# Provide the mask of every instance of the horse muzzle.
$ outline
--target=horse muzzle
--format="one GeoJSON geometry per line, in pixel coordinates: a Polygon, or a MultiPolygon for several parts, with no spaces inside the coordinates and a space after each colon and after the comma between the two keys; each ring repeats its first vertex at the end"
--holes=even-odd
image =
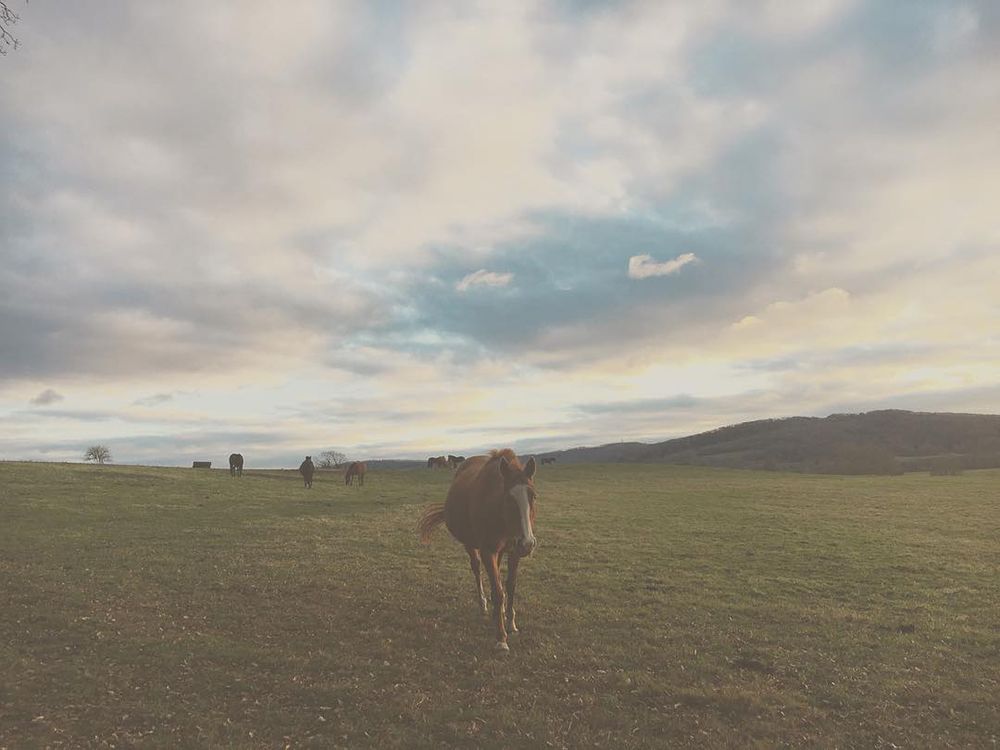
{"type": "Polygon", "coordinates": [[[528,538],[521,538],[517,540],[517,544],[516,546],[518,555],[524,557],[530,556],[537,546],[537,542],[536,537],[532,536],[528,538]]]}

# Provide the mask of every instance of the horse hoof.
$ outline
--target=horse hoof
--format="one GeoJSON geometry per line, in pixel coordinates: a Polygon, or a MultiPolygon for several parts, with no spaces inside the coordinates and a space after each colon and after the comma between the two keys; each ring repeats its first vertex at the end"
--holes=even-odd
{"type": "Polygon", "coordinates": [[[504,652],[509,652],[509,645],[505,642],[501,641],[496,644],[497,650],[504,652]]]}

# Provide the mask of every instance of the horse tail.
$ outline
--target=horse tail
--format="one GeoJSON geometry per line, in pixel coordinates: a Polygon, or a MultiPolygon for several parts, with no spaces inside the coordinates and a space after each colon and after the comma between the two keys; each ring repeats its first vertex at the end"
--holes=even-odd
{"type": "Polygon", "coordinates": [[[417,529],[422,543],[429,543],[431,535],[436,528],[444,523],[445,519],[445,505],[442,503],[429,506],[424,510],[417,524],[417,529]]]}

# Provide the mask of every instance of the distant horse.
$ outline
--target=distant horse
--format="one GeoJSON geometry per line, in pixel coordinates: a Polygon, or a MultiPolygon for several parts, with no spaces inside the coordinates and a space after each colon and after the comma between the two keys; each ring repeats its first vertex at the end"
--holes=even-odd
{"type": "Polygon", "coordinates": [[[230,472],[232,477],[242,477],[244,463],[244,459],[242,455],[238,453],[234,453],[229,456],[229,462],[230,472]]]}
{"type": "Polygon", "coordinates": [[[453,469],[457,468],[466,460],[464,456],[456,456],[448,454],[447,459],[448,467],[453,469]]]}
{"type": "Polygon", "coordinates": [[[448,462],[446,456],[438,456],[436,457],[430,457],[427,462],[427,468],[448,468],[448,462]]]}
{"type": "Polygon", "coordinates": [[[555,462],[557,461],[556,457],[545,457],[541,458],[541,465],[556,463],[555,462]]]}
{"type": "Polygon", "coordinates": [[[299,465],[299,471],[302,475],[304,480],[304,486],[311,489],[312,485],[313,476],[315,472],[315,467],[310,456],[306,456],[304,461],[299,465]]]}
{"type": "Polygon", "coordinates": [[[455,538],[464,545],[469,558],[481,612],[487,614],[487,604],[481,577],[481,564],[485,566],[491,589],[494,622],[497,636],[497,648],[508,652],[507,634],[516,632],[514,600],[518,567],[521,558],[531,554],[536,545],[533,529],[535,516],[536,494],[532,480],[536,469],[534,458],[530,458],[523,467],[511,449],[493,450],[490,455],[470,457],[456,473],[444,503],[427,507],[417,523],[421,541],[427,543],[433,530],[444,523],[455,538]],[[505,590],[500,577],[500,562],[505,551],[508,555],[508,571],[505,590]]]}
{"type": "Polygon", "coordinates": [[[352,462],[349,466],[345,473],[345,484],[350,485],[354,484],[354,479],[357,478],[359,486],[363,486],[366,470],[366,464],[363,462],[352,462]]]}

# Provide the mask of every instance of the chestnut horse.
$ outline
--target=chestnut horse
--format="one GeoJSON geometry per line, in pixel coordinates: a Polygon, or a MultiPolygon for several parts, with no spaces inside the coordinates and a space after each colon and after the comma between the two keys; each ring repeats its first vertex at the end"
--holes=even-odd
{"type": "Polygon", "coordinates": [[[366,469],[366,464],[363,462],[352,462],[349,466],[345,473],[345,485],[351,485],[354,483],[354,479],[357,478],[359,486],[363,486],[366,469]]]}
{"type": "Polygon", "coordinates": [[[244,463],[244,459],[242,455],[238,453],[232,453],[229,458],[229,462],[230,472],[232,477],[242,477],[244,463]]]}
{"type": "Polygon", "coordinates": [[[417,525],[421,540],[426,543],[434,529],[444,523],[455,538],[466,547],[474,579],[479,606],[484,615],[488,610],[481,577],[481,565],[485,566],[491,589],[494,621],[497,637],[497,648],[508,652],[507,634],[516,632],[514,600],[518,568],[521,558],[530,555],[537,544],[533,531],[536,493],[532,482],[536,467],[533,457],[523,467],[512,449],[493,450],[488,456],[477,456],[467,459],[455,474],[445,502],[426,508],[417,525]],[[505,551],[508,555],[506,592],[500,576],[500,562],[505,551]]]}

